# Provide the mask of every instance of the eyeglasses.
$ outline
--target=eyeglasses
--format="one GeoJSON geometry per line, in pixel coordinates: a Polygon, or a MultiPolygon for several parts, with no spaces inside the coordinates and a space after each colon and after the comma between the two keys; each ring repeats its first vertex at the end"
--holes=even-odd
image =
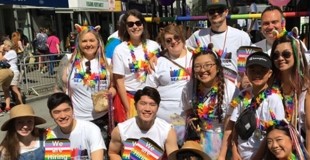
{"type": "Polygon", "coordinates": [[[280,58],[280,56],[281,56],[286,59],[290,58],[292,54],[290,51],[283,51],[280,55],[280,52],[275,52],[273,57],[275,61],[276,60],[280,58]]]}
{"type": "Polygon", "coordinates": [[[194,67],[194,71],[197,72],[201,70],[203,68],[205,70],[210,70],[212,67],[213,66],[217,64],[209,64],[207,63],[202,65],[198,64],[195,64],[194,67]]]}
{"type": "Polygon", "coordinates": [[[222,14],[225,10],[225,8],[221,8],[223,7],[219,8],[209,9],[208,12],[210,15],[214,15],[215,13],[222,14]]]}
{"type": "Polygon", "coordinates": [[[86,72],[87,74],[91,74],[91,65],[90,61],[86,61],[88,62],[85,62],[86,68],[86,72]]]}
{"type": "Polygon", "coordinates": [[[131,21],[127,22],[126,23],[128,27],[133,27],[134,25],[134,24],[139,27],[140,25],[141,27],[142,23],[141,21],[129,22],[131,21]]]}
{"type": "Polygon", "coordinates": [[[166,44],[169,45],[171,44],[173,39],[175,40],[175,42],[181,41],[180,40],[180,36],[176,35],[174,35],[173,38],[169,38],[165,39],[166,44]]]}
{"type": "Polygon", "coordinates": [[[180,160],[191,160],[195,158],[195,160],[203,160],[201,156],[198,154],[191,151],[182,151],[184,152],[180,152],[176,154],[177,159],[180,160]]]}

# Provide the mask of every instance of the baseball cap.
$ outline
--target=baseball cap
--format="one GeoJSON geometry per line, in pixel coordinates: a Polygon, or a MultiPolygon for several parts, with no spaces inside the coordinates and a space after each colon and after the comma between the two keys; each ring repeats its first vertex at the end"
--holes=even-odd
{"type": "Polygon", "coordinates": [[[246,68],[252,65],[258,65],[262,66],[266,68],[271,68],[272,66],[272,62],[270,56],[263,52],[255,52],[251,54],[247,57],[246,66],[246,68]]]}
{"type": "Polygon", "coordinates": [[[209,10],[207,9],[221,7],[227,8],[227,4],[226,0],[207,0],[207,5],[206,9],[209,10]]]}

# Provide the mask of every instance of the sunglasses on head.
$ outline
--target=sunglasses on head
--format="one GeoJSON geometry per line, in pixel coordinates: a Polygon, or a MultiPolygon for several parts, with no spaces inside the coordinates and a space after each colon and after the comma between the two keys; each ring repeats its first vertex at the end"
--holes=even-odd
{"type": "Polygon", "coordinates": [[[173,38],[166,38],[165,41],[167,45],[170,45],[171,44],[173,39],[177,42],[180,41],[180,36],[176,35],[174,35],[173,38]]]}
{"type": "Polygon", "coordinates": [[[225,8],[221,7],[219,8],[213,8],[208,10],[208,12],[210,15],[214,15],[215,13],[222,14],[225,10],[225,8]]]}
{"type": "Polygon", "coordinates": [[[89,74],[91,74],[91,65],[90,61],[86,61],[88,62],[85,62],[86,69],[86,73],[89,74]]]}
{"type": "Polygon", "coordinates": [[[286,59],[290,58],[292,54],[290,51],[283,51],[282,53],[278,52],[275,52],[274,55],[274,59],[276,60],[280,58],[280,56],[281,56],[286,59]]]}
{"type": "Polygon", "coordinates": [[[138,21],[132,22],[131,21],[127,22],[126,23],[128,27],[133,27],[134,25],[134,24],[139,27],[140,25],[141,27],[142,23],[139,19],[138,21]]]}

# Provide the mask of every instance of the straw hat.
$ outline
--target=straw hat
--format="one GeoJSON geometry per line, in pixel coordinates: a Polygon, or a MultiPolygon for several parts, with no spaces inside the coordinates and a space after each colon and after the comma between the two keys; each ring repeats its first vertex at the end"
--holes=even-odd
{"type": "Polygon", "coordinates": [[[195,153],[199,155],[204,159],[202,160],[211,160],[211,159],[207,154],[203,152],[203,149],[199,143],[195,141],[186,141],[182,147],[182,148],[171,153],[168,158],[170,160],[177,160],[177,153],[181,152],[185,152],[190,151],[195,153]]]}
{"type": "Polygon", "coordinates": [[[1,128],[2,131],[4,131],[8,130],[10,122],[16,118],[23,117],[34,117],[35,123],[35,125],[43,124],[47,122],[42,118],[37,116],[36,117],[34,111],[30,105],[22,104],[19,105],[15,106],[10,110],[10,119],[4,122],[1,128]]]}

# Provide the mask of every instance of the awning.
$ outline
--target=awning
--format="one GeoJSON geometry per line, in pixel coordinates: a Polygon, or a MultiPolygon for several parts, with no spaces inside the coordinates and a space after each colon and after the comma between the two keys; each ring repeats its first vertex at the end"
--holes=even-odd
{"type": "Polygon", "coordinates": [[[0,0],[0,3],[4,4],[25,5],[36,6],[49,7],[60,8],[58,7],[64,8],[68,8],[68,0],[0,0]]]}

